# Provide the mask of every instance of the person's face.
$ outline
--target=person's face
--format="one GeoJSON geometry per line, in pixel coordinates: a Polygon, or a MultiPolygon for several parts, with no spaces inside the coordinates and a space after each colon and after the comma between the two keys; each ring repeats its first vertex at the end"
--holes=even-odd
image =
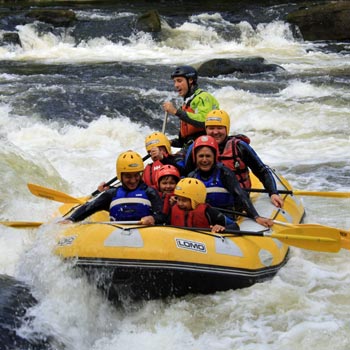
{"type": "Polygon", "coordinates": [[[154,146],[156,147],[152,147],[152,149],[148,152],[150,155],[153,162],[157,161],[157,160],[161,159],[161,157],[164,153],[165,147],[161,146],[162,147],[154,146]]]}
{"type": "Polygon", "coordinates": [[[226,127],[224,126],[207,126],[206,129],[206,134],[213,137],[217,142],[220,145],[226,139],[227,135],[226,127]]]}
{"type": "Polygon", "coordinates": [[[141,180],[141,174],[138,172],[125,172],[121,174],[121,180],[124,186],[128,188],[130,190],[135,190],[139,184],[141,180]]]}
{"type": "Polygon", "coordinates": [[[205,147],[200,148],[196,153],[196,164],[198,168],[202,171],[209,171],[212,167],[214,164],[215,159],[214,158],[214,154],[213,150],[209,147],[203,146],[205,147]]]}
{"type": "MultiPolygon", "coordinates": [[[[184,77],[174,77],[173,79],[174,83],[174,87],[175,89],[181,97],[185,97],[189,90],[189,85],[188,87],[187,79],[184,77]]],[[[189,83],[192,84],[193,80],[191,79],[189,79],[189,83]]]]}
{"type": "Polygon", "coordinates": [[[189,198],[186,198],[181,196],[177,196],[177,203],[178,207],[182,210],[192,210],[191,201],[189,198]]]}
{"type": "Polygon", "coordinates": [[[163,193],[169,193],[169,194],[173,193],[177,183],[176,179],[172,176],[163,176],[159,181],[159,191],[163,193]]]}

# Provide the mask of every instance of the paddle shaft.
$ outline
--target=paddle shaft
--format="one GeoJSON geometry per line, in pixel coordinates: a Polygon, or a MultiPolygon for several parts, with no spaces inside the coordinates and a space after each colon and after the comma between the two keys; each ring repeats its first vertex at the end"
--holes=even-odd
{"type": "Polygon", "coordinates": [[[168,112],[165,112],[165,113],[162,129],[162,133],[165,134],[165,131],[167,123],[168,116],[168,112]]]}
{"type": "MultiPolygon", "coordinates": [[[[36,196],[56,201],[64,203],[71,203],[84,204],[93,197],[101,193],[97,190],[95,191],[89,196],[83,198],[79,198],[73,197],[65,193],[52,189],[41,186],[34,184],[28,183],[27,185],[31,193],[36,196]]],[[[106,185],[110,185],[118,179],[117,176],[106,183],[106,185]]],[[[142,158],[144,162],[146,160],[151,156],[148,154],[142,158]]]]}
{"type": "MultiPolygon", "coordinates": [[[[350,231],[340,229],[316,224],[292,224],[278,221],[274,221],[274,232],[267,229],[260,231],[248,231],[228,229],[222,232],[212,233],[210,228],[171,226],[180,229],[208,235],[224,240],[228,235],[243,236],[251,236],[272,238],[276,238],[287,245],[309,250],[328,252],[338,252],[341,248],[350,250],[350,231]],[[280,228],[277,226],[283,226],[280,228]]],[[[3,221],[0,224],[14,228],[35,228],[45,224],[41,222],[3,221]]],[[[139,221],[111,221],[109,222],[83,222],[79,224],[132,225],[137,225],[136,228],[155,227],[142,225],[139,221]]],[[[167,226],[161,225],[155,226],[164,228],[167,226]]]]}
{"type": "Polygon", "coordinates": [[[225,239],[229,233],[239,236],[251,236],[273,238],[277,239],[287,245],[309,250],[328,252],[338,252],[342,248],[350,250],[350,232],[336,228],[313,224],[298,224],[296,225],[275,221],[273,231],[268,230],[260,231],[246,231],[225,229],[225,231],[217,233],[208,233],[212,230],[204,228],[199,228],[179,227],[179,228],[213,236],[217,238],[225,239]],[[282,225],[281,229],[277,226],[275,225],[282,225]]]}
{"type": "MultiPolygon", "coordinates": [[[[29,228],[36,228],[40,226],[46,224],[43,222],[37,222],[17,221],[0,221],[0,224],[9,227],[16,228],[20,228],[24,229],[29,228]]],[[[102,224],[115,225],[113,224],[120,225],[139,225],[142,223],[139,221],[118,221],[98,222],[87,222],[83,221],[85,222],[77,223],[82,225],[91,224],[102,224]]],[[[60,223],[58,220],[56,223],[60,223]]]]}
{"type": "Polygon", "coordinates": [[[252,217],[245,213],[239,212],[234,210],[226,209],[218,207],[212,207],[212,208],[217,210],[223,213],[226,213],[240,216],[249,218],[253,219],[252,217]]]}
{"type": "MultiPolygon", "coordinates": [[[[314,196],[329,197],[346,198],[350,198],[350,192],[325,192],[309,191],[293,190],[295,191],[289,190],[278,190],[279,193],[282,194],[298,195],[305,196],[314,196]]],[[[249,189],[244,189],[248,192],[269,193],[269,191],[265,189],[259,189],[251,188],[249,189]]]]}

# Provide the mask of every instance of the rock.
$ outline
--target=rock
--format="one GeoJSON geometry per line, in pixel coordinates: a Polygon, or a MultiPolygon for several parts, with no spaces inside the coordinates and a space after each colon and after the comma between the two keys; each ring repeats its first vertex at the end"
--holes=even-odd
{"type": "Polygon", "coordinates": [[[2,34],[2,39],[0,39],[0,46],[3,45],[5,45],[12,44],[21,46],[21,43],[20,38],[18,33],[10,32],[6,32],[2,34]]]}
{"type": "Polygon", "coordinates": [[[67,27],[71,25],[76,19],[75,13],[71,10],[66,10],[46,9],[36,9],[29,11],[26,15],[26,17],[32,18],[36,20],[54,25],[56,27],[67,27]]]}
{"type": "Polygon", "coordinates": [[[198,72],[200,76],[214,77],[220,75],[231,74],[236,72],[243,73],[251,73],[251,74],[271,71],[275,71],[279,69],[284,70],[283,68],[277,65],[273,64],[266,64],[264,58],[260,57],[253,57],[251,58],[225,59],[213,59],[203,63],[198,68],[198,72]]]}
{"type": "Polygon", "coordinates": [[[139,16],[136,21],[136,26],[135,26],[138,31],[149,32],[160,32],[161,30],[161,23],[159,14],[157,10],[151,10],[139,16]]]}
{"type": "Polygon", "coordinates": [[[346,1],[337,1],[337,2],[307,7],[291,13],[287,15],[287,21],[299,27],[301,33],[304,39],[309,41],[318,40],[337,40],[341,41],[350,39],[350,2],[346,1]]]}
{"type": "Polygon", "coordinates": [[[27,339],[17,332],[18,328],[25,322],[29,327],[32,320],[31,316],[26,316],[26,310],[38,303],[37,301],[32,295],[28,286],[12,277],[5,275],[0,275],[0,349],[34,349],[47,350],[52,349],[49,338],[42,334],[37,334],[37,338],[35,337],[27,339]]]}

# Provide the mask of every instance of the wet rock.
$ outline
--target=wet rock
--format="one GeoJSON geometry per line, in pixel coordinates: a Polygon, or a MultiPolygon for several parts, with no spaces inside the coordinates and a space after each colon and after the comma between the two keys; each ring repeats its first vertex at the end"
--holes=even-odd
{"type": "Polygon", "coordinates": [[[26,315],[27,309],[35,305],[37,302],[30,292],[28,286],[10,276],[4,275],[0,275],[0,349],[8,350],[19,349],[44,350],[49,350],[53,349],[46,337],[42,335],[37,335],[37,339],[25,339],[16,332],[23,322],[30,323],[30,319],[26,315]]]}
{"type": "Polygon", "coordinates": [[[75,13],[71,10],[65,10],[45,9],[33,9],[26,14],[26,17],[43,22],[51,24],[56,27],[67,27],[71,25],[75,20],[76,22],[76,17],[75,13]]]}
{"type": "Polygon", "coordinates": [[[10,44],[17,45],[21,46],[21,42],[18,33],[8,32],[4,33],[3,32],[2,39],[0,36],[0,46],[2,45],[6,45],[10,44]]]}
{"type": "Polygon", "coordinates": [[[288,14],[287,17],[287,21],[299,27],[301,33],[304,39],[309,41],[320,40],[350,40],[350,2],[346,1],[340,1],[321,5],[309,6],[288,14]]]}
{"type": "Polygon", "coordinates": [[[200,76],[214,77],[216,76],[235,73],[251,73],[251,74],[264,72],[275,71],[280,69],[284,70],[282,67],[275,64],[269,64],[261,57],[253,57],[251,58],[225,59],[216,59],[210,60],[201,64],[198,68],[198,72],[200,76]]]}
{"type": "Polygon", "coordinates": [[[135,26],[138,31],[149,32],[160,32],[161,30],[161,23],[159,14],[157,10],[151,10],[139,16],[136,21],[136,25],[135,26]]]}

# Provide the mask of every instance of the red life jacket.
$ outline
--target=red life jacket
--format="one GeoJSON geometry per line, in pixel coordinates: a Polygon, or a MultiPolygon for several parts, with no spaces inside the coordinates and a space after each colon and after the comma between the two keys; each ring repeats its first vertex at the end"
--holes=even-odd
{"type": "Polygon", "coordinates": [[[205,213],[207,208],[208,208],[208,204],[204,203],[198,205],[196,209],[188,211],[183,210],[179,208],[176,203],[171,209],[171,219],[170,224],[175,226],[190,227],[194,227],[209,228],[210,224],[207,217],[205,213]]]}
{"type": "Polygon", "coordinates": [[[248,145],[250,142],[250,138],[244,135],[241,134],[233,136],[227,141],[223,151],[219,156],[219,160],[227,167],[233,171],[234,171],[237,178],[242,188],[251,188],[251,181],[249,173],[249,169],[243,161],[239,156],[239,154],[237,146],[240,141],[245,141],[248,145]]]}
{"type": "Polygon", "coordinates": [[[170,211],[171,207],[170,202],[170,197],[175,195],[173,194],[175,193],[166,193],[166,194],[159,192],[159,194],[163,201],[163,208],[162,212],[166,215],[168,215],[170,211]]]}
{"type": "MultiPolygon", "coordinates": [[[[199,128],[192,125],[181,120],[180,121],[180,135],[183,139],[191,135],[199,133],[205,134],[205,128],[199,128]]],[[[194,113],[196,112],[191,108],[190,104],[194,97],[198,96],[202,91],[200,89],[199,92],[194,94],[192,99],[191,99],[182,105],[182,110],[187,112],[194,113]]]]}
{"type": "MultiPolygon", "coordinates": [[[[196,128],[196,127],[181,120],[180,121],[180,133],[181,137],[185,138],[188,136],[202,132],[202,133],[206,131],[205,130],[204,128],[196,128]]],[[[182,110],[186,111],[187,112],[194,113],[194,110],[189,106],[184,106],[186,105],[182,106],[182,110]]]]}
{"type": "Polygon", "coordinates": [[[152,188],[158,189],[158,185],[156,179],[156,174],[157,172],[163,164],[158,160],[157,160],[154,162],[146,165],[146,166],[144,170],[142,178],[145,183],[149,186],[154,187],[152,188]]]}

